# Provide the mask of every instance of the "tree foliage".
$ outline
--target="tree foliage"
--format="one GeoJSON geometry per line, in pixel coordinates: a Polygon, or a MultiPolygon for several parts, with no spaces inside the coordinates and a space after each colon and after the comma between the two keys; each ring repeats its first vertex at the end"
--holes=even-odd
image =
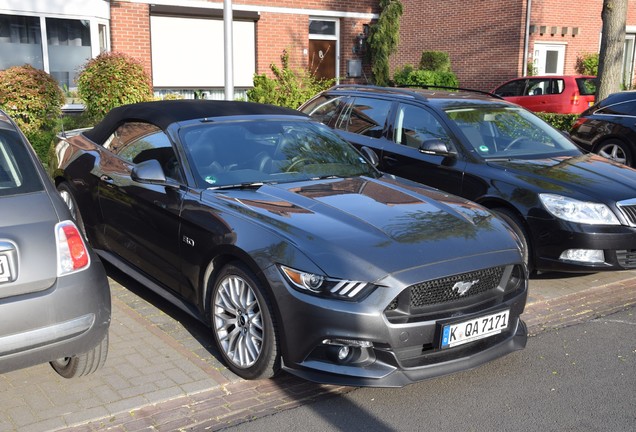
{"type": "Polygon", "coordinates": [[[625,28],[627,16],[627,10],[628,0],[604,0],[601,17],[603,22],[600,52],[599,57],[598,80],[599,84],[597,88],[596,100],[602,100],[610,94],[621,90],[622,65],[625,39],[625,28]]]}
{"type": "Polygon", "coordinates": [[[394,53],[399,42],[400,18],[403,13],[403,6],[400,0],[379,0],[381,11],[377,22],[370,27],[370,34],[368,39],[369,51],[372,63],[372,71],[375,83],[382,86],[388,85],[390,80],[390,74],[389,59],[391,54],[394,53]]]}
{"type": "Polygon", "coordinates": [[[333,85],[334,80],[323,80],[317,78],[307,70],[297,71],[291,69],[289,65],[289,54],[285,50],[281,56],[282,68],[272,64],[269,66],[275,78],[271,78],[263,74],[254,76],[254,87],[246,92],[249,101],[254,102],[277,105],[296,109],[303,103],[321,91],[333,85]]]}
{"type": "Polygon", "coordinates": [[[577,56],[575,67],[576,72],[583,75],[590,75],[597,76],[598,72],[599,58],[599,54],[595,53],[585,53],[577,56]]]}
{"type": "Polygon", "coordinates": [[[113,52],[105,52],[87,62],[79,74],[77,83],[79,95],[85,104],[88,115],[97,119],[101,118],[113,108],[122,105],[152,100],[153,96],[152,86],[150,78],[139,61],[123,53],[113,52]]]}

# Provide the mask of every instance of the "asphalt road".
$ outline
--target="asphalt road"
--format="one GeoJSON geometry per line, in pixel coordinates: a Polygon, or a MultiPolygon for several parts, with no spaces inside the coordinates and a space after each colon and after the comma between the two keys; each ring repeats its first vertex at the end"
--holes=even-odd
{"type": "Polygon", "coordinates": [[[530,339],[527,348],[474,370],[416,384],[400,389],[362,389],[245,423],[223,430],[232,431],[366,431],[552,431],[603,432],[636,430],[636,309],[632,307],[625,311],[562,329],[543,333],[530,339]]]}

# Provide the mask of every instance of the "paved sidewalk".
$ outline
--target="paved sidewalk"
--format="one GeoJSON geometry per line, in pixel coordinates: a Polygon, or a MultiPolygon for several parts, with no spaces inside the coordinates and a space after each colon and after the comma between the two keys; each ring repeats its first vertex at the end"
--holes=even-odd
{"type": "MultiPolygon", "coordinates": [[[[219,430],[231,425],[303,404],[328,395],[346,393],[353,388],[315,384],[284,374],[272,380],[242,381],[223,366],[206,327],[116,271],[110,271],[113,299],[113,319],[110,335],[110,351],[106,366],[94,375],[76,380],[66,380],[57,376],[47,364],[0,375],[0,431],[132,431],[219,430]]],[[[636,271],[586,275],[547,274],[531,279],[529,300],[524,317],[532,334],[615,312],[636,303],[636,271]]]]}

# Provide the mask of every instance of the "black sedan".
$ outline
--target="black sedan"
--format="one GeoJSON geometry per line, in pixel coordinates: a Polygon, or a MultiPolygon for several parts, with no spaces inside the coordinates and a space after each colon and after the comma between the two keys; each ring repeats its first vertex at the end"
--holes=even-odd
{"type": "Polygon", "coordinates": [[[149,102],[115,108],[92,130],[71,132],[57,144],[53,178],[98,254],[210,326],[222,356],[231,370],[245,379],[267,378],[282,369],[314,381],[351,385],[394,386],[473,367],[526,346],[526,328],[520,317],[527,297],[527,274],[522,262],[518,240],[501,219],[474,203],[378,172],[355,149],[323,125],[293,110],[250,103],[194,100],[149,102]]]}
{"type": "Polygon", "coordinates": [[[506,101],[476,92],[386,88],[367,86],[337,86],[320,94],[299,109],[333,128],[338,134],[359,148],[375,152],[380,170],[438,188],[479,203],[502,216],[526,243],[526,261],[530,269],[545,271],[591,272],[636,268],[636,170],[592,154],[585,154],[560,132],[527,110],[506,101]]]}
{"type": "Polygon", "coordinates": [[[626,91],[613,94],[583,112],[574,124],[570,133],[572,140],[585,150],[596,153],[620,163],[635,167],[636,163],[636,91],[626,91]]]}

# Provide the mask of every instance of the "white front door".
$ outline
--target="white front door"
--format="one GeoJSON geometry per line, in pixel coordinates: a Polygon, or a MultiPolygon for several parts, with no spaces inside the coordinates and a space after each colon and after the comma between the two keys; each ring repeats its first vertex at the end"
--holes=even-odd
{"type": "Polygon", "coordinates": [[[534,48],[534,65],[537,75],[562,75],[564,72],[564,66],[565,52],[566,44],[535,43],[534,48]]]}

